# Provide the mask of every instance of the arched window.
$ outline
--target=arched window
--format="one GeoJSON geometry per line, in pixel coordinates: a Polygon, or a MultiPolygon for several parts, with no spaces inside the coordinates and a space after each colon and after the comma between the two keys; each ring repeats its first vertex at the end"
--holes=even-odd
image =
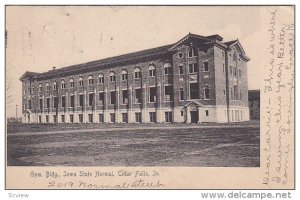
{"type": "Polygon", "coordinates": [[[154,65],[150,65],[149,68],[149,76],[151,77],[155,77],[156,73],[156,70],[154,65]]]}
{"type": "Polygon", "coordinates": [[[74,88],[74,79],[72,77],[70,80],[70,88],[74,88]]]}
{"type": "Polygon", "coordinates": [[[57,81],[53,82],[53,90],[56,90],[57,88],[57,83],[56,82],[57,81]]]}
{"type": "Polygon", "coordinates": [[[136,79],[140,79],[141,77],[141,68],[140,67],[136,67],[134,70],[134,78],[136,79]]]}
{"type": "Polygon", "coordinates": [[[88,83],[89,85],[93,85],[93,77],[94,76],[90,75],[88,77],[88,83]]]}
{"type": "Polygon", "coordinates": [[[165,63],[164,66],[164,74],[167,75],[171,75],[172,73],[172,65],[169,63],[165,63]]]}
{"type": "Polygon", "coordinates": [[[84,85],[83,78],[81,75],[79,78],[79,86],[83,86],[84,85]]]}
{"type": "Polygon", "coordinates": [[[42,92],[42,85],[43,84],[39,83],[39,92],[42,92]]]}
{"type": "Polygon", "coordinates": [[[195,57],[196,55],[196,49],[194,48],[190,48],[188,52],[188,57],[195,57]]]}
{"type": "Polygon", "coordinates": [[[49,91],[50,89],[50,85],[47,81],[46,86],[46,91],[49,91]]]}
{"type": "Polygon", "coordinates": [[[109,73],[110,79],[111,82],[115,82],[116,80],[115,72],[112,71],[109,73]]]}
{"type": "Polygon", "coordinates": [[[99,83],[102,84],[104,83],[104,76],[101,72],[98,77],[99,83]]]}
{"type": "Polygon", "coordinates": [[[204,90],[204,99],[208,100],[209,98],[210,100],[210,91],[208,85],[205,85],[204,90]]]}
{"type": "Polygon", "coordinates": [[[123,69],[121,73],[122,77],[122,79],[123,81],[128,79],[128,73],[126,69],[123,69]]]}
{"type": "Polygon", "coordinates": [[[65,81],[63,80],[61,80],[61,88],[64,89],[65,89],[65,81]]]}

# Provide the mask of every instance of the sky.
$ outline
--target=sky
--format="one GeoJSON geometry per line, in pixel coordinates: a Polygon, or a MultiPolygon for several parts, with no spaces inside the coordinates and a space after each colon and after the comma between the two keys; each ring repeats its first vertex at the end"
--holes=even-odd
{"type": "Polygon", "coordinates": [[[39,72],[46,72],[54,67],[59,68],[67,66],[146,49],[174,43],[190,33],[206,36],[218,34],[226,41],[238,39],[247,54],[251,59],[248,63],[248,89],[260,89],[260,71],[262,67],[262,50],[260,46],[261,36],[261,15],[262,7],[250,6],[213,6],[153,6],[149,7],[143,6],[61,6],[28,6],[24,7],[16,6],[6,6],[6,28],[7,34],[6,57],[6,81],[7,117],[16,117],[16,105],[18,105],[18,116],[21,117],[22,93],[22,85],[19,79],[26,71],[39,72]]]}

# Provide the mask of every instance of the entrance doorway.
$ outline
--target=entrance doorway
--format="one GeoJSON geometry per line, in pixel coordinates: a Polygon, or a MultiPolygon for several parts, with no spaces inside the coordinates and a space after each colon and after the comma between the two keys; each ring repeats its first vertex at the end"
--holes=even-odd
{"type": "Polygon", "coordinates": [[[199,115],[198,111],[190,111],[191,117],[191,123],[198,123],[199,119],[199,115]]]}

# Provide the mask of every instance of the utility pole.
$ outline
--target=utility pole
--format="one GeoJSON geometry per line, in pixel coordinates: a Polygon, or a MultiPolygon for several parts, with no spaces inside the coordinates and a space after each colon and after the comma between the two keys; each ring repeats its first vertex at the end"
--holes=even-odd
{"type": "Polygon", "coordinates": [[[16,121],[18,121],[18,114],[17,109],[18,105],[16,105],[16,121]]]}

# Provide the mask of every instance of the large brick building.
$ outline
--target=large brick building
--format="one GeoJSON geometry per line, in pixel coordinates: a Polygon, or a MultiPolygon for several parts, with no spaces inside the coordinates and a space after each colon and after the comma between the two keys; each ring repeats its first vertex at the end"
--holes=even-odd
{"type": "Polygon", "coordinates": [[[23,112],[22,121],[26,123],[143,123],[185,122],[190,123],[215,122],[219,123],[249,121],[247,74],[247,63],[249,59],[246,55],[239,41],[222,42],[223,38],[218,35],[204,36],[189,34],[176,43],[160,47],[72,66],[56,69],[43,73],[25,72],[21,78],[23,94],[23,112]]]}

